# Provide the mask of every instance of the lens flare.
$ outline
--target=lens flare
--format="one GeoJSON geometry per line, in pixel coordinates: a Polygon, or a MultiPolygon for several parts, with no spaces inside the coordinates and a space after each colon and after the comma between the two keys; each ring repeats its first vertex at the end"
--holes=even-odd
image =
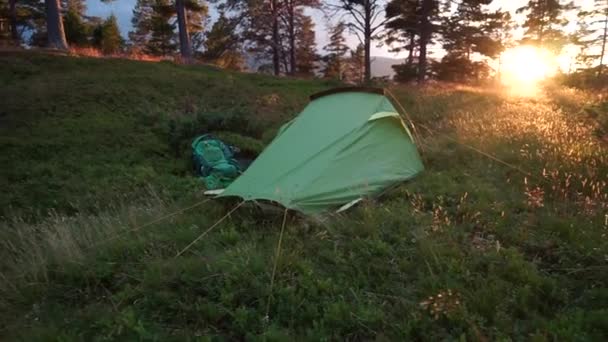
{"type": "Polygon", "coordinates": [[[557,70],[557,64],[555,55],[546,50],[531,46],[519,46],[506,51],[502,56],[501,61],[501,82],[512,90],[511,91],[521,95],[535,95],[538,91],[540,82],[555,74],[557,70]]]}

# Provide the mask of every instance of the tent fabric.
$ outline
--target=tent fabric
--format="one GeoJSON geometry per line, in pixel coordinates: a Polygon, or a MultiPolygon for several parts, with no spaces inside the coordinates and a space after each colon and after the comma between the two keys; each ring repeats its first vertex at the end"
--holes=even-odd
{"type": "Polygon", "coordinates": [[[278,135],[244,173],[225,189],[221,196],[237,196],[247,200],[268,200],[277,202],[288,208],[313,215],[341,206],[358,198],[376,194],[396,183],[410,179],[423,170],[423,165],[408,130],[390,101],[379,92],[342,91],[315,98],[294,120],[283,126],[278,135]]]}

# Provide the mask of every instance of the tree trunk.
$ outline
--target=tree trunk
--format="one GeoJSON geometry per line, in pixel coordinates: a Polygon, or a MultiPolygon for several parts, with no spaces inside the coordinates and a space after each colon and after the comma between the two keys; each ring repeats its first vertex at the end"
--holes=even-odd
{"type": "Polygon", "coordinates": [[[421,17],[420,47],[419,58],[418,83],[424,83],[426,78],[427,60],[427,46],[430,39],[431,33],[431,29],[430,24],[429,17],[431,13],[433,3],[431,2],[434,0],[422,0],[421,17]]]}
{"type": "Polygon", "coordinates": [[[371,5],[369,0],[365,0],[365,16],[364,21],[365,19],[364,25],[365,23],[364,32],[364,50],[365,48],[364,56],[364,65],[365,71],[364,82],[368,84],[371,80],[371,33],[372,35],[371,28],[372,21],[371,14],[371,5]]]}
{"type": "Polygon", "coordinates": [[[9,0],[10,6],[9,4],[10,25],[11,35],[13,43],[14,44],[18,46],[20,45],[20,38],[17,29],[17,17],[16,4],[16,0],[9,0]]]}
{"type": "Polygon", "coordinates": [[[290,65],[289,74],[294,75],[296,71],[296,45],[295,40],[296,42],[295,25],[295,9],[292,2],[289,2],[288,8],[289,32],[290,65]]]}
{"type": "Polygon", "coordinates": [[[188,30],[187,21],[187,15],[184,0],[176,0],[176,9],[178,25],[179,32],[180,48],[181,56],[186,64],[192,62],[192,50],[191,43],[188,30]]]}
{"type": "Polygon", "coordinates": [[[415,32],[411,32],[410,35],[410,41],[408,49],[408,55],[406,64],[410,67],[413,63],[415,43],[415,32]]]}
{"type": "Polygon", "coordinates": [[[68,50],[68,46],[65,35],[60,9],[60,0],[45,0],[46,13],[47,33],[47,46],[50,48],[62,50],[68,50]]]}
{"type": "Polygon", "coordinates": [[[280,43],[278,15],[277,0],[272,0],[271,3],[272,9],[271,7],[272,17],[272,49],[273,61],[274,75],[279,77],[280,73],[280,54],[279,47],[280,43]]]}
{"type": "Polygon", "coordinates": [[[602,46],[600,56],[600,60],[598,70],[598,78],[602,75],[603,69],[603,64],[606,48],[607,39],[608,33],[608,9],[606,9],[606,12],[604,30],[602,42],[602,46]]]}

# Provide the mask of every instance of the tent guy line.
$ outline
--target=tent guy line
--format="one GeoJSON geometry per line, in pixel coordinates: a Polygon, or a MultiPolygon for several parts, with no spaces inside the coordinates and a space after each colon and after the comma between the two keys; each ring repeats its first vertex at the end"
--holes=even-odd
{"type": "MultiPolygon", "coordinates": [[[[504,165],[527,176],[536,178],[545,181],[545,180],[534,175],[529,172],[524,170],[517,166],[504,161],[499,158],[479,149],[464,143],[446,134],[434,130],[422,123],[415,123],[431,133],[437,134],[481,155],[494,161],[504,165]]],[[[200,206],[214,198],[208,198],[192,205],[175,211],[157,218],[144,224],[121,232],[107,239],[89,245],[86,250],[113,240],[127,233],[137,231],[200,206]]],[[[193,241],[176,255],[176,257],[181,255],[193,245],[212,230],[233,212],[247,201],[243,200],[193,241]]],[[[421,143],[416,128],[415,130],[414,122],[403,107],[397,100],[393,93],[386,89],[378,89],[386,92],[401,110],[415,133],[417,135],[416,140],[421,143]]],[[[328,94],[312,95],[310,99],[314,100],[322,96],[327,96],[328,94]]],[[[279,136],[286,128],[285,126],[280,129],[279,136]]],[[[349,201],[347,205],[353,202],[349,201]]]]}
{"type": "Polygon", "coordinates": [[[239,207],[245,203],[245,201],[242,201],[237,205],[211,226],[202,233],[194,240],[179,252],[176,254],[175,258],[179,257],[181,255],[197,242],[205,236],[216,227],[223,221],[232,213],[238,209],[239,207]]]}
{"type": "Polygon", "coordinates": [[[210,201],[213,198],[208,198],[198,202],[190,206],[178,209],[165,215],[156,218],[144,224],[133,227],[133,228],[122,231],[108,238],[94,243],[84,248],[87,250],[100,245],[114,240],[128,233],[137,231],[160,222],[167,219],[198,207],[210,201]]]}
{"type": "Polygon", "coordinates": [[[283,218],[282,224],[277,245],[275,254],[274,263],[271,276],[270,287],[267,302],[265,319],[267,323],[269,320],[269,315],[270,307],[273,291],[275,277],[281,252],[282,242],[287,218],[287,214],[289,209],[285,208],[283,218]]]}

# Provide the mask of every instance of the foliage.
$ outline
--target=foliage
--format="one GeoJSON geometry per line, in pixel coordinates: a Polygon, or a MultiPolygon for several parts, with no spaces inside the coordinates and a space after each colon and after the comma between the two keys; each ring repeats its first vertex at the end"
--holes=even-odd
{"type": "Polygon", "coordinates": [[[296,68],[299,75],[308,76],[314,76],[314,72],[316,68],[315,64],[319,59],[316,49],[315,31],[314,30],[315,25],[311,17],[302,15],[300,18],[296,34],[297,38],[296,43],[296,68]]]}
{"type": "Polygon", "coordinates": [[[296,73],[298,64],[297,55],[298,46],[297,32],[302,30],[301,26],[304,21],[304,8],[318,8],[320,4],[319,0],[271,0],[267,1],[249,0],[227,0],[222,2],[219,7],[221,11],[235,13],[236,20],[239,24],[238,28],[243,37],[249,52],[255,55],[261,62],[260,71],[270,69],[276,76],[282,73],[291,74],[296,73]]]}
{"type": "Polygon", "coordinates": [[[558,53],[567,42],[567,38],[562,29],[568,24],[569,20],[564,16],[564,12],[575,9],[574,2],[565,2],[562,0],[530,0],[527,5],[522,7],[517,10],[517,14],[526,13],[526,19],[523,25],[525,29],[523,43],[527,43],[546,48],[558,53]]]}
{"type": "Polygon", "coordinates": [[[602,75],[606,57],[606,46],[608,42],[608,1],[604,0],[595,0],[593,9],[589,11],[579,11],[577,20],[578,28],[571,38],[573,43],[580,48],[577,57],[578,64],[584,68],[589,68],[597,61],[599,65],[597,71],[598,79],[602,75]]]}
{"type": "Polygon", "coordinates": [[[418,14],[420,10],[420,0],[391,0],[387,5],[385,14],[388,20],[385,26],[387,31],[384,36],[385,42],[389,47],[391,52],[396,52],[407,51],[406,64],[410,70],[414,60],[415,53],[418,49],[419,42],[417,37],[419,36],[420,19],[418,14]]]}
{"type": "Polygon", "coordinates": [[[358,84],[364,84],[365,66],[364,46],[360,43],[354,50],[350,50],[350,55],[346,62],[347,62],[345,76],[345,80],[351,83],[358,84]]]}
{"type": "Polygon", "coordinates": [[[490,69],[486,61],[489,58],[496,58],[505,49],[504,42],[499,38],[505,36],[503,32],[511,29],[509,23],[511,15],[498,11],[490,12],[483,7],[492,2],[486,0],[462,1],[450,16],[445,18],[441,30],[441,39],[443,48],[448,52],[438,64],[434,66],[436,76],[441,80],[446,80],[460,82],[478,82],[488,78],[490,69]],[[480,61],[473,58],[474,54],[485,59],[480,61]]]}
{"type": "Polygon", "coordinates": [[[70,45],[83,46],[87,46],[89,43],[89,27],[84,23],[80,14],[73,9],[70,8],[64,16],[64,25],[65,33],[67,41],[70,45]]]}
{"type": "Polygon", "coordinates": [[[201,55],[203,60],[217,65],[223,68],[233,70],[242,70],[244,62],[241,50],[242,40],[236,31],[239,22],[233,18],[229,18],[222,12],[219,17],[214,23],[209,32],[207,32],[204,43],[204,51],[201,55]]]}
{"type": "Polygon", "coordinates": [[[393,79],[395,82],[402,83],[406,83],[417,79],[418,73],[418,68],[412,64],[405,63],[403,64],[398,64],[391,66],[395,72],[393,79]]]}
{"type": "Polygon", "coordinates": [[[350,19],[345,23],[351,31],[355,33],[360,42],[364,47],[364,82],[369,83],[371,79],[371,42],[379,38],[378,34],[384,29],[384,25],[387,20],[382,18],[381,14],[387,5],[386,0],[337,0],[329,1],[326,6],[343,13],[350,19]]]}
{"type": "MultiPolygon", "coordinates": [[[[129,38],[134,50],[141,50],[145,53],[160,56],[164,56],[171,55],[176,52],[178,40],[176,33],[177,27],[176,18],[176,10],[173,2],[168,0],[137,0],[133,10],[133,16],[131,20],[133,26],[133,30],[129,32],[129,38]]],[[[187,0],[184,4],[188,20],[187,27],[192,43],[193,49],[198,50],[202,47],[205,25],[208,14],[208,8],[205,1],[199,0],[187,0]]]]}
{"type": "Polygon", "coordinates": [[[109,55],[115,54],[121,51],[122,47],[124,43],[120,33],[116,17],[112,15],[103,22],[100,28],[100,35],[99,46],[104,54],[109,55]]]}
{"type": "Polygon", "coordinates": [[[329,31],[329,43],[323,48],[329,53],[324,57],[325,67],[324,72],[324,77],[328,78],[343,79],[345,70],[346,68],[345,57],[349,50],[344,35],[347,26],[342,22],[338,22],[335,26],[331,27],[329,31]]]}
{"type": "MultiPolygon", "coordinates": [[[[424,82],[427,77],[427,47],[432,44],[433,40],[440,26],[441,14],[441,1],[437,0],[391,0],[386,7],[386,32],[384,36],[385,42],[390,46],[392,50],[397,52],[407,48],[408,56],[403,70],[411,70],[414,63],[414,53],[418,54],[415,67],[416,71],[416,77],[419,82],[424,82]]],[[[410,77],[402,77],[403,78],[408,79],[410,77]]]]}
{"type": "Polygon", "coordinates": [[[0,173],[2,207],[58,208],[51,216],[6,215],[0,228],[0,333],[3,340],[425,340],[605,340],[608,336],[608,280],[606,276],[608,148],[584,112],[606,110],[595,102],[598,95],[559,88],[537,99],[510,98],[488,90],[442,85],[394,88],[394,92],[415,123],[426,170],[420,177],[341,215],[331,215],[321,222],[288,215],[272,293],[269,285],[282,216],[243,206],[178,258],[174,256],[235,205],[235,201],[214,200],[149,226],[141,225],[201,201],[199,181],[190,176],[186,144],[200,131],[216,131],[231,142],[251,147],[302,108],[308,95],[333,84],[226,72],[206,67],[28,54],[3,55],[0,67],[2,106],[0,173]],[[452,139],[482,150],[522,170],[517,170],[472,152],[452,139]],[[170,146],[185,147],[176,155],[170,146]]]}
{"type": "Polygon", "coordinates": [[[146,25],[150,27],[149,39],[144,46],[144,51],[148,54],[165,56],[173,54],[175,51],[177,46],[175,29],[176,31],[176,23],[172,19],[174,15],[173,11],[174,11],[173,7],[169,0],[152,0],[154,1],[152,5],[153,12],[151,16],[149,24],[146,25]]]}

